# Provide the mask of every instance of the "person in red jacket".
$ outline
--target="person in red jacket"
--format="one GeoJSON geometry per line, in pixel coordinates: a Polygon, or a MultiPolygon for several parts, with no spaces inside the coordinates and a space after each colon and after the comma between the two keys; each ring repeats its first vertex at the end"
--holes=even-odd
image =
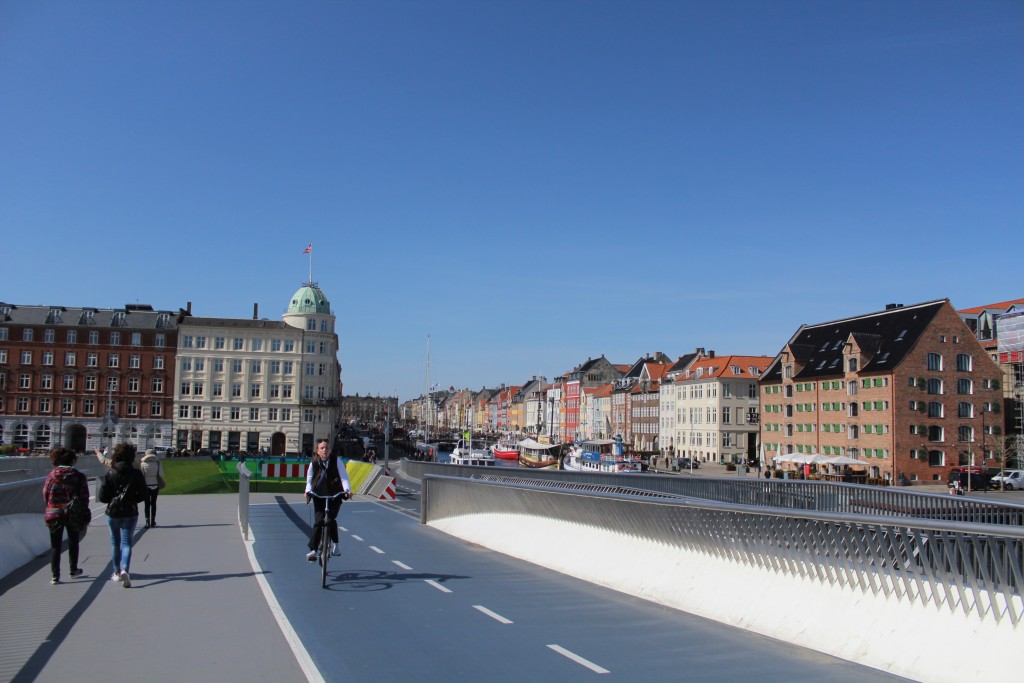
{"type": "Polygon", "coordinates": [[[73,500],[85,510],[89,509],[89,494],[87,476],[73,467],[78,456],[68,448],[55,448],[50,451],[49,455],[53,468],[44,481],[43,495],[46,505],[44,519],[50,531],[51,548],[50,552],[51,584],[60,584],[60,558],[65,530],[67,528],[69,568],[69,576],[76,577],[84,573],[78,565],[79,553],[79,541],[83,530],[80,526],[83,518],[71,515],[70,508],[73,500]]]}

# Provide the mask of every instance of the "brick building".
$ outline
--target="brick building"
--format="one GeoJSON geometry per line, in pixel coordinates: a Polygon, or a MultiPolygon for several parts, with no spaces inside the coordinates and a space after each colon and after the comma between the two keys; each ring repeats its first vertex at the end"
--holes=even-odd
{"type": "Polygon", "coordinates": [[[158,311],[147,305],[128,305],[120,309],[25,306],[0,303],[0,441],[38,451],[62,444],[80,452],[120,442],[131,442],[141,448],[171,445],[174,370],[178,331],[182,312],[158,311]]]}
{"type": "Polygon", "coordinates": [[[870,480],[895,481],[902,473],[908,480],[943,481],[953,465],[973,463],[982,466],[993,466],[1003,418],[997,406],[1002,402],[1001,371],[946,299],[909,306],[891,305],[882,311],[856,317],[800,327],[767,369],[760,380],[761,420],[760,436],[768,458],[779,454],[806,453],[852,457],[864,461],[870,480]]]}

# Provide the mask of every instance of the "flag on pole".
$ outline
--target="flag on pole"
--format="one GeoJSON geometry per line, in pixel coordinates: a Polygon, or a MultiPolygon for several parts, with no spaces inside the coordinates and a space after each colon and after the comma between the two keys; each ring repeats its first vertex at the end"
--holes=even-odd
{"type": "Polygon", "coordinates": [[[305,254],[310,254],[312,250],[312,242],[310,242],[303,252],[305,254]]]}

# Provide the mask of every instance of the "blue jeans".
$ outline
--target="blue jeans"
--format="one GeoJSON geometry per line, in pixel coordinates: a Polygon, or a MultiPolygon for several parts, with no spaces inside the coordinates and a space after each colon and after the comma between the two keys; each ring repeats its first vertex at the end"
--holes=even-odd
{"type": "Polygon", "coordinates": [[[130,571],[131,554],[133,533],[139,516],[117,518],[108,516],[107,520],[110,531],[112,551],[112,562],[115,572],[130,571]]]}

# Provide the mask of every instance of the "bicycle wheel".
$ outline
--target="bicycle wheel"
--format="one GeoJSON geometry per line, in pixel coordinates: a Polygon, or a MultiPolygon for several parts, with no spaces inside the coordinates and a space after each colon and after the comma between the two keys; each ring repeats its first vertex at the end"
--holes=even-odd
{"type": "Polygon", "coordinates": [[[322,588],[326,588],[327,584],[327,568],[330,555],[330,535],[326,527],[322,530],[320,550],[320,561],[322,573],[322,588]]]}

